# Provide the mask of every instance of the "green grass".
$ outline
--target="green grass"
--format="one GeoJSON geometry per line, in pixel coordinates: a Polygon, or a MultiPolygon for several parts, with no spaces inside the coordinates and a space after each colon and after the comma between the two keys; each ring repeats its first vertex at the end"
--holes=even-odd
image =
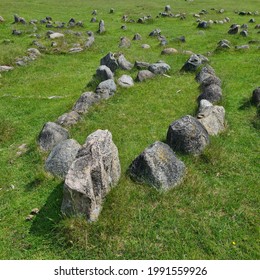
{"type": "MultiPolygon", "coordinates": [[[[95,32],[95,43],[90,49],[78,54],[61,54],[48,51],[25,67],[17,67],[0,78],[0,259],[260,259],[259,207],[260,152],[259,123],[259,111],[250,102],[252,92],[259,84],[259,45],[250,45],[250,50],[215,52],[218,40],[229,39],[233,46],[245,44],[250,40],[258,39],[260,35],[254,27],[260,20],[260,16],[253,15],[241,17],[233,10],[257,11],[259,0],[241,1],[154,1],[141,4],[136,1],[97,1],[93,4],[88,1],[63,1],[63,4],[47,0],[13,1],[1,0],[0,10],[6,21],[0,24],[0,65],[14,65],[17,57],[24,56],[35,38],[30,37],[32,26],[13,25],[13,14],[18,14],[28,21],[52,16],[53,20],[68,22],[71,17],[84,21],[84,28],[77,27],[72,30],[84,33],[88,30],[95,32]],[[118,89],[114,97],[94,106],[79,124],[70,129],[71,137],[83,144],[88,135],[98,128],[112,131],[113,139],[119,150],[122,172],[119,184],[107,196],[99,220],[90,224],[80,218],[63,218],[60,212],[63,182],[48,175],[44,170],[44,162],[48,154],[42,152],[37,148],[36,139],[45,122],[54,121],[62,114],[69,111],[82,92],[93,89],[86,86],[92,79],[100,59],[109,52],[123,52],[129,61],[141,60],[153,63],[161,59],[171,65],[170,78],[158,77],[143,83],[137,83],[130,89],[118,89]],[[187,114],[194,115],[197,108],[196,99],[199,93],[193,74],[180,74],[179,70],[189,56],[180,53],[172,56],[162,56],[158,40],[147,35],[155,28],[160,28],[169,41],[168,46],[180,50],[190,50],[196,53],[209,54],[210,63],[223,83],[223,105],[226,111],[227,129],[223,134],[211,138],[211,144],[200,157],[177,155],[185,162],[188,171],[184,183],[163,195],[148,186],[133,183],[127,175],[127,169],[134,158],[156,140],[165,141],[167,129],[171,122],[187,114]],[[221,25],[212,25],[209,29],[199,32],[193,13],[198,13],[204,8],[210,12],[201,19],[222,19],[228,16],[232,22],[221,25]],[[249,24],[249,38],[243,38],[238,35],[227,35],[231,23],[249,24]],[[127,31],[120,30],[124,13],[136,20],[142,16],[151,14],[154,19],[145,24],[127,23],[127,31]],[[175,18],[155,18],[169,3],[174,13],[186,13],[186,21],[175,18]],[[121,35],[131,39],[137,31],[142,35],[142,41],[133,41],[130,48],[121,50],[118,46],[121,35]],[[90,23],[91,13],[94,9],[98,10],[97,20],[104,19],[107,31],[104,35],[97,35],[98,23],[90,23]],[[39,214],[30,222],[24,220],[34,207],[40,208],[39,214]],[[11,35],[13,28],[24,30],[22,37],[11,35]],[[176,43],[173,39],[182,35],[186,37],[186,43],[176,43]],[[17,154],[22,143],[27,144],[27,150],[21,155],[17,154]],[[143,50],[140,46],[144,43],[151,44],[151,49],[143,50]],[[225,14],[219,14],[210,8],[225,9],[225,14]],[[256,19],[256,24],[247,23],[252,16],[256,19]],[[115,9],[115,14],[109,14],[110,7],[115,9]],[[56,99],[47,99],[51,96],[60,96],[56,99]]],[[[44,39],[47,28],[38,24],[39,41],[50,48],[50,42],[44,39]]],[[[77,41],[76,37],[69,35],[65,37],[69,45],[77,41]]],[[[135,79],[137,72],[134,68],[129,74],[135,79]]],[[[118,71],[117,76],[128,72],[118,71]]]]}

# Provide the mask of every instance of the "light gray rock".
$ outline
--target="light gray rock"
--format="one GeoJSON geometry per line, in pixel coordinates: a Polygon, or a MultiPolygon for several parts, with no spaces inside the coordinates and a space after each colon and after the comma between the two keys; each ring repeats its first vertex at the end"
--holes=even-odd
{"type": "Polygon", "coordinates": [[[119,81],[117,81],[120,86],[123,87],[130,87],[134,86],[134,82],[131,76],[127,75],[123,75],[117,80],[119,81]]]}
{"type": "Polygon", "coordinates": [[[114,76],[112,72],[109,67],[108,67],[105,65],[101,65],[101,67],[100,65],[96,71],[96,78],[101,81],[104,81],[109,79],[113,79],[114,77],[114,76]]]}
{"type": "Polygon", "coordinates": [[[179,151],[184,153],[197,155],[201,153],[209,143],[209,137],[208,133],[202,124],[195,118],[189,115],[187,115],[173,122],[169,127],[167,134],[167,142],[170,147],[175,151],[179,151]]]}
{"type": "Polygon", "coordinates": [[[102,34],[103,33],[107,30],[105,30],[105,25],[104,20],[100,20],[99,24],[99,28],[98,33],[102,34]]]}
{"type": "Polygon", "coordinates": [[[56,39],[65,37],[64,36],[64,34],[56,32],[55,33],[49,34],[49,38],[52,39],[56,39]]]}
{"type": "Polygon", "coordinates": [[[101,95],[105,94],[104,97],[105,99],[108,98],[113,95],[116,91],[116,85],[113,79],[110,79],[103,81],[98,85],[96,89],[96,93],[101,95]],[[108,97],[107,95],[108,92],[108,97]]]}
{"type": "Polygon", "coordinates": [[[197,115],[197,118],[200,123],[205,127],[209,135],[216,135],[225,130],[225,111],[224,107],[220,106],[215,106],[206,100],[201,100],[200,103],[199,111],[197,115]]]}
{"type": "Polygon", "coordinates": [[[77,123],[78,123],[81,118],[77,111],[72,111],[68,113],[65,113],[58,118],[57,123],[62,126],[67,127],[69,127],[76,124],[77,123]]]}
{"type": "Polygon", "coordinates": [[[118,57],[117,61],[120,68],[124,70],[131,70],[133,68],[133,64],[128,61],[127,60],[123,54],[120,54],[118,57]]]}
{"type": "Polygon", "coordinates": [[[144,150],[132,163],[129,169],[129,174],[132,179],[138,182],[147,184],[159,190],[166,191],[180,184],[184,177],[186,168],[183,162],[178,159],[172,150],[167,144],[158,141],[153,144],[144,150]]]}
{"type": "Polygon", "coordinates": [[[178,51],[174,48],[164,48],[166,49],[162,50],[161,54],[164,55],[169,55],[178,53],[178,51]]]}
{"type": "Polygon", "coordinates": [[[202,83],[203,81],[209,77],[209,75],[215,75],[215,70],[209,65],[207,65],[203,67],[196,75],[195,79],[198,83],[202,83]]]}
{"type": "Polygon", "coordinates": [[[101,97],[97,94],[93,92],[86,92],[82,94],[73,107],[73,111],[77,112],[79,114],[83,114],[87,113],[88,109],[93,105],[98,102],[99,102],[100,98],[101,97]]]}
{"type": "Polygon", "coordinates": [[[148,79],[150,79],[154,77],[155,75],[155,74],[148,70],[142,70],[138,72],[136,80],[140,82],[142,82],[148,79]]]}
{"type": "Polygon", "coordinates": [[[2,65],[4,66],[0,66],[0,72],[6,72],[10,71],[14,69],[14,67],[10,66],[2,65]]]}
{"type": "Polygon", "coordinates": [[[203,99],[205,99],[212,103],[216,103],[220,101],[222,98],[222,92],[221,87],[215,84],[210,84],[210,85],[203,88],[203,92],[199,95],[198,100],[199,101],[203,99]]]}
{"type": "Polygon", "coordinates": [[[120,38],[119,47],[125,48],[129,48],[131,45],[131,41],[126,37],[122,37],[120,38]]]}
{"type": "Polygon", "coordinates": [[[215,75],[208,74],[208,76],[203,79],[200,84],[200,89],[202,90],[208,86],[212,84],[219,85],[217,86],[221,87],[222,83],[220,79],[221,78],[219,78],[215,75]]]}
{"type": "Polygon", "coordinates": [[[41,56],[41,54],[39,50],[35,48],[31,48],[27,49],[27,52],[29,56],[30,57],[34,59],[39,58],[37,57],[41,56]]]}
{"type": "Polygon", "coordinates": [[[151,48],[150,45],[146,44],[142,44],[141,48],[142,47],[144,49],[150,49],[151,48]]]}
{"type": "Polygon", "coordinates": [[[163,62],[160,62],[152,64],[148,67],[148,70],[155,74],[163,74],[170,70],[172,68],[169,65],[163,62]]]}
{"type": "Polygon", "coordinates": [[[62,141],[67,139],[69,138],[69,134],[68,130],[55,123],[51,122],[47,122],[43,127],[38,137],[38,144],[42,150],[47,151],[52,150],[52,148],[62,141]]]}
{"type": "Polygon", "coordinates": [[[78,53],[83,51],[84,49],[81,47],[75,47],[70,49],[69,48],[69,53],[78,53]]]}
{"type": "Polygon", "coordinates": [[[65,179],[63,199],[61,210],[64,214],[69,216],[74,215],[82,215],[89,221],[95,221],[97,220],[101,210],[103,201],[113,186],[116,186],[120,178],[121,170],[118,154],[118,150],[113,141],[111,133],[107,130],[97,130],[97,131],[88,136],[85,143],[78,153],[76,158],[71,165],[65,179]]]}
{"type": "Polygon", "coordinates": [[[141,70],[146,69],[147,70],[150,65],[150,63],[139,61],[135,61],[135,62],[134,66],[138,69],[143,69],[141,70]]]}
{"type": "Polygon", "coordinates": [[[49,172],[55,176],[60,177],[64,179],[72,163],[75,159],[78,152],[81,147],[81,146],[76,140],[72,139],[68,139],[61,142],[54,147],[48,157],[45,163],[45,170],[49,172]]]}
{"type": "Polygon", "coordinates": [[[105,65],[110,68],[113,73],[119,68],[118,62],[117,62],[116,58],[115,58],[113,53],[109,52],[107,55],[100,60],[100,65],[105,65]]]}

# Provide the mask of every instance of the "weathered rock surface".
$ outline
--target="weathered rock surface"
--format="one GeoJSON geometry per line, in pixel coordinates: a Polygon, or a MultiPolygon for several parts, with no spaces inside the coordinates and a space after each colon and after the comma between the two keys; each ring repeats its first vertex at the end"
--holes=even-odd
{"type": "Polygon", "coordinates": [[[100,100],[100,96],[97,94],[93,92],[86,92],[82,94],[73,107],[73,111],[78,112],[76,113],[82,114],[87,113],[88,109],[94,104],[98,102],[100,100]]]}
{"type": "Polygon", "coordinates": [[[259,87],[255,89],[252,94],[252,102],[257,106],[259,106],[260,104],[260,87],[259,87]]]}
{"type": "Polygon", "coordinates": [[[107,80],[109,79],[113,79],[114,76],[110,68],[105,65],[101,65],[101,67],[100,65],[96,71],[96,78],[101,81],[107,80]]]}
{"type": "Polygon", "coordinates": [[[120,38],[119,47],[125,48],[129,48],[131,46],[131,42],[130,39],[129,39],[126,37],[122,37],[120,38]]]}
{"type": "Polygon", "coordinates": [[[133,68],[133,64],[128,61],[123,54],[120,54],[117,59],[118,64],[121,69],[126,70],[131,70],[133,68]]]}
{"type": "Polygon", "coordinates": [[[60,142],[69,138],[69,134],[67,130],[59,125],[55,123],[51,122],[47,122],[43,127],[39,135],[38,139],[38,143],[41,149],[45,151],[52,150],[52,148],[58,144],[60,142]]]}
{"type": "Polygon", "coordinates": [[[139,61],[135,61],[135,62],[134,66],[138,69],[146,69],[147,70],[150,65],[150,63],[146,62],[139,61]]]}
{"type": "Polygon", "coordinates": [[[136,33],[133,38],[133,40],[142,40],[142,38],[140,34],[138,33],[136,33]]]}
{"type": "Polygon", "coordinates": [[[58,118],[57,123],[60,125],[67,127],[69,127],[76,124],[78,121],[79,123],[80,118],[81,118],[77,111],[72,111],[68,113],[65,113],[58,118]]]}
{"type": "Polygon", "coordinates": [[[209,136],[206,130],[202,124],[195,118],[189,115],[187,115],[173,122],[169,127],[167,134],[167,142],[170,147],[175,151],[179,151],[190,154],[196,154],[194,155],[200,154],[209,143],[209,136]]]}
{"type": "Polygon", "coordinates": [[[96,221],[102,208],[102,204],[104,199],[113,186],[116,186],[119,180],[121,171],[117,148],[113,142],[111,133],[106,130],[97,130],[97,131],[88,136],[84,145],[79,151],[68,172],[65,180],[63,200],[61,210],[65,215],[83,215],[88,221],[96,221]]]}
{"type": "Polygon", "coordinates": [[[153,78],[155,75],[155,74],[148,70],[142,70],[138,72],[136,80],[140,82],[144,82],[142,81],[153,78]]]}
{"type": "Polygon", "coordinates": [[[205,127],[209,135],[216,135],[225,130],[225,111],[224,107],[220,106],[215,106],[206,100],[201,100],[200,103],[199,111],[197,115],[197,118],[200,123],[205,127]],[[205,103],[204,101],[208,102],[208,103],[205,107],[205,103]]]}
{"type": "Polygon", "coordinates": [[[99,24],[99,28],[98,33],[102,34],[103,33],[107,30],[105,30],[105,25],[104,20],[100,20],[99,24]]]}
{"type": "Polygon", "coordinates": [[[132,163],[129,169],[129,173],[131,178],[136,181],[141,183],[145,183],[159,190],[166,191],[180,184],[182,181],[185,174],[185,166],[183,162],[178,159],[172,150],[167,144],[158,141],[153,144],[144,150],[132,163]]]}
{"type": "Polygon", "coordinates": [[[75,159],[78,152],[81,147],[81,146],[76,140],[72,139],[68,139],[61,142],[54,147],[48,157],[45,163],[45,170],[49,172],[56,176],[63,178],[65,178],[66,175],[72,163],[75,159]]]}
{"type": "Polygon", "coordinates": [[[114,95],[115,92],[117,88],[115,83],[113,79],[109,79],[104,81],[103,81],[98,85],[96,89],[96,93],[102,96],[106,99],[113,95],[114,95]]]}
{"type": "Polygon", "coordinates": [[[192,72],[196,71],[201,64],[202,64],[202,60],[201,59],[198,55],[194,54],[192,55],[191,55],[189,59],[186,61],[181,70],[181,71],[192,72]]]}
{"type": "Polygon", "coordinates": [[[208,78],[209,75],[215,75],[215,70],[209,65],[205,65],[207,66],[202,67],[200,71],[196,74],[195,80],[199,83],[203,82],[204,79],[208,78]]]}
{"type": "Polygon", "coordinates": [[[10,66],[2,65],[4,66],[0,66],[0,72],[5,72],[10,71],[14,69],[14,67],[10,66]]]}
{"type": "Polygon", "coordinates": [[[212,103],[216,103],[220,101],[222,97],[222,92],[221,87],[215,84],[210,84],[210,85],[203,88],[203,92],[199,95],[198,100],[199,101],[203,99],[205,99],[212,103]]]}
{"type": "Polygon", "coordinates": [[[52,39],[56,39],[65,37],[64,36],[64,34],[56,32],[55,33],[49,34],[49,38],[52,39]]]}
{"type": "Polygon", "coordinates": [[[110,68],[113,73],[119,68],[118,62],[117,62],[116,58],[115,58],[113,53],[109,52],[107,55],[100,60],[100,65],[105,65],[110,68]]]}
{"type": "Polygon", "coordinates": [[[130,87],[134,86],[134,82],[131,76],[127,75],[122,75],[118,80],[118,84],[122,87],[130,87]]]}
{"type": "Polygon", "coordinates": [[[178,51],[174,48],[164,48],[166,49],[162,50],[161,54],[164,55],[169,55],[178,53],[178,51]]]}
{"type": "Polygon", "coordinates": [[[170,70],[172,68],[169,65],[163,62],[156,62],[158,63],[151,64],[149,65],[148,70],[155,74],[163,74],[170,70]]]}

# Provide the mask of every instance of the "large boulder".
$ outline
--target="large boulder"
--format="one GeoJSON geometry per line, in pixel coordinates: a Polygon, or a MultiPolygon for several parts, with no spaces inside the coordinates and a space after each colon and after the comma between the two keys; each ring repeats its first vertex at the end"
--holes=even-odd
{"type": "Polygon", "coordinates": [[[83,215],[88,221],[96,221],[102,208],[102,204],[104,199],[113,186],[116,186],[120,178],[121,170],[118,154],[118,150],[113,141],[111,133],[107,130],[97,130],[97,131],[88,136],[84,145],[79,151],[68,172],[65,179],[63,200],[61,208],[62,212],[66,215],[83,215]]]}
{"type": "Polygon", "coordinates": [[[198,96],[198,102],[203,99],[205,99],[212,103],[216,103],[220,101],[222,97],[222,92],[221,87],[215,84],[211,84],[203,88],[203,92],[198,96]]]}
{"type": "Polygon", "coordinates": [[[202,67],[198,73],[196,75],[195,79],[198,83],[202,83],[204,79],[208,78],[209,75],[215,75],[215,70],[209,65],[205,65],[207,66],[202,67]]]}
{"type": "Polygon", "coordinates": [[[72,139],[68,139],[61,142],[55,146],[49,155],[45,163],[45,170],[49,172],[56,176],[63,178],[65,178],[66,175],[72,163],[75,159],[78,152],[81,147],[81,146],[76,140],[72,139]]]}
{"type": "Polygon", "coordinates": [[[225,110],[223,106],[215,106],[206,100],[201,100],[200,102],[199,111],[197,115],[197,118],[200,123],[205,127],[209,135],[216,135],[225,130],[225,110]]]}
{"type": "Polygon", "coordinates": [[[187,115],[173,122],[169,127],[167,134],[167,142],[170,147],[175,151],[179,151],[185,153],[199,155],[209,143],[209,137],[208,133],[202,124],[195,118],[189,115],[187,115]]]}
{"type": "Polygon", "coordinates": [[[77,112],[78,114],[82,114],[87,113],[88,109],[94,104],[98,102],[100,100],[100,96],[97,94],[93,92],[86,92],[82,94],[79,99],[78,99],[73,107],[73,111],[77,112]]]}
{"type": "Polygon", "coordinates": [[[38,137],[38,143],[41,149],[45,151],[49,151],[50,150],[60,142],[69,138],[69,134],[68,130],[53,122],[47,122],[43,127],[38,137]]]}
{"type": "Polygon", "coordinates": [[[118,62],[117,62],[116,58],[115,58],[113,53],[110,52],[100,60],[100,65],[105,65],[110,68],[113,73],[119,68],[118,62]]]}
{"type": "Polygon", "coordinates": [[[159,62],[149,65],[148,70],[155,74],[163,74],[170,70],[172,68],[169,65],[163,62],[159,62]]]}
{"type": "Polygon", "coordinates": [[[182,181],[185,174],[185,166],[183,162],[178,159],[172,150],[167,144],[158,141],[153,144],[144,150],[132,163],[129,169],[129,173],[131,178],[136,181],[141,183],[145,183],[156,188],[156,189],[165,191],[170,189],[180,184],[182,181]]]}
{"type": "Polygon", "coordinates": [[[106,99],[113,95],[114,95],[115,92],[117,88],[116,89],[116,85],[113,79],[110,79],[103,81],[98,85],[96,89],[96,93],[100,95],[102,99],[103,98],[106,99]]]}
{"type": "Polygon", "coordinates": [[[101,65],[101,67],[100,65],[96,71],[96,78],[101,81],[107,80],[109,79],[113,79],[114,76],[110,68],[105,65],[101,65]]]}

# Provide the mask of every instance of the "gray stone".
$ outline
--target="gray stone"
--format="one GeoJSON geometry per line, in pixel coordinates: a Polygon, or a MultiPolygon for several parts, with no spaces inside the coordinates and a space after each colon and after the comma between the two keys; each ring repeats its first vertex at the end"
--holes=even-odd
{"type": "Polygon", "coordinates": [[[112,72],[109,67],[108,67],[105,65],[101,65],[101,67],[100,65],[96,71],[96,78],[101,81],[107,80],[109,79],[113,79],[114,76],[112,72]]]}
{"type": "Polygon", "coordinates": [[[199,111],[197,115],[197,118],[200,123],[205,127],[209,135],[216,135],[225,130],[225,111],[224,107],[220,106],[214,106],[209,102],[206,100],[201,100],[200,103],[199,111]],[[207,106],[204,101],[208,102],[207,106]]]}
{"type": "Polygon", "coordinates": [[[131,76],[127,75],[123,75],[117,80],[119,81],[117,81],[120,86],[123,87],[130,87],[134,86],[134,82],[131,76]]]}
{"type": "Polygon", "coordinates": [[[203,88],[203,92],[199,95],[198,100],[199,101],[203,99],[205,99],[212,103],[216,103],[220,101],[222,97],[222,92],[221,87],[215,84],[210,84],[210,85],[203,88]]]}
{"type": "Polygon", "coordinates": [[[167,134],[167,143],[173,150],[196,155],[200,154],[209,143],[209,136],[206,130],[202,124],[195,118],[191,116],[187,115],[173,122],[169,127],[167,134]]]}
{"type": "Polygon", "coordinates": [[[135,61],[135,62],[134,66],[138,69],[148,69],[148,68],[150,65],[150,63],[139,61],[135,61]]]}
{"type": "Polygon", "coordinates": [[[58,124],[66,127],[70,127],[70,126],[74,125],[79,122],[80,118],[81,118],[77,111],[72,111],[68,113],[65,113],[61,116],[60,116],[57,121],[58,124]]]}
{"type": "Polygon", "coordinates": [[[151,64],[148,68],[148,70],[155,74],[163,74],[170,70],[172,68],[169,65],[163,62],[156,62],[158,63],[151,64]]]}
{"type": "Polygon", "coordinates": [[[238,50],[247,50],[251,47],[248,45],[241,45],[239,46],[235,46],[235,49],[238,50]]]}
{"type": "Polygon", "coordinates": [[[142,40],[142,38],[140,34],[138,33],[136,33],[133,38],[133,40],[142,40]]]}
{"type": "Polygon", "coordinates": [[[96,17],[92,17],[94,18],[91,18],[90,22],[93,23],[95,23],[97,21],[96,17]]]}
{"type": "Polygon", "coordinates": [[[0,66],[0,72],[6,72],[10,71],[14,69],[14,67],[10,66],[9,66],[4,65],[0,66]]]}
{"type": "Polygon", "coordinates": [[[198,28],[208,28],[209,26],[207,22],[206,21],[203,21],[199,22],[199,23],[197,27],[198,28]]]}
{"type": "Polygon", "coordinates": [[[105,65],[110,68],[113,73],[117,70],[119,66],[117,61],[116,58],[115,58],[113,53],[109,52],[107,55],[100,60],[100,65],[105,65]]]}
{"type": "Polygon", "coordinates": [[[146,44],[142,44],[141,48],[142,47],[144,49],[150,49],[151,48],[150,45],[146,44]]]}
{"type": "Polygon", "coordinates": [[[248,37],[248,31],[244,30],[243,29],[240,33],[240,35],[244,37],[248,37]]]}
{"type": "Polygon", "coordinates": [[[235,25],[229,29],[228,34],[229,34],[233,35],[238,33],[239,29],[239,26],[237,25],[235,25]]]}
{"type": "Polygon", "coordinates": [[[96,89],[96,93],[102,95],[104,94],[104,97],[105,99],[110,97],[110,96],[114,95],[114,94],[116,90],[116,85],[113,79],[110,79],[103,81],[98,85],[96,89]],[[108,96],[107,94],[108,92],[108,96]]]}
{"type": "Polygon", "coordinates": [[[192,72],[196,71],[201,64],[202,64],[202,60],[201,59],[198,55],[194,54],[192,55],[191,55],[189,59],[186,61],[181,70],[181,71],[192,72]]]}
{"type": "Polygon", "coordinates": [[[49,34],[49,38],[52,39],[56,39],[65,37],[64,36],[64,34],[56,32],[55,33],[49,34]]]}
{"type": "Polygon", "coordinates": [[[86,114],[89,108],[100,100],[100,96],[97,94],[93,92],[86,92],[82,94],[75,104],[73,108],[73,112],[74,111],[80,114],[86,114]]]}
{"type": "Polygon", "coordinates": [[[55,176],[56,176],[60,177],[64,179],[72,163],[75,159],[78,152],[81,147],[81,146],[76,140],[72,139],[68,139],[61,142],[54,147],[48,157],[45,163],[45,170],[49,172],[55,176]]]}
{"type": "Polygon", "coordinates": [[[116,186],[120,178],[121,170],[118,154],[118,150],[113,141],[111,133],[107,130],[97,130],[97,131],[88,136],[86,141],[82,148],[79,151],[76,158],[71,165],[66,177],[64,187],[63,200],[61,210],[64,214],[69,216],[74,215],[82,215],[89,221],[96,221],[101,211],[103,202],[112,187],[116,186]]]}
{"type": "Polygon", "coordinates": [[[122,37],[120,38],[119,47],[128,48],[131,46],[131,41],[126,37],[122,37]]]}
{"type": "Polygon", "coordinates": [[[209,75],[215,75],[215,70],[209,65],[205,65],[207,66],[202,67],[200,71],[196,74],[195,80],[199,83],[203,82],[204,79],[208,78],[209,75]]]}
{"type": "Polygon", "coordinates": [[[69,48],[69,53],[78,53],[83,51],[84,49],[81,47],[75,47],[70,49],[69,48]]]}
{"type": "Polygon", "coordinates": [[[148,79],[150,79],[154,77],[155,75],[155,74],[148,70],[142,70],[138,72],[136,80],[140,82],[142,82],[148,79]]]}
{"type": "Polygon", "coordinates": [[[104,20],[100,20],[99,24],[99,28],[98,33],[102,34],[103,33],[107,30],[105,30],[105,25],[104,20]]]}
{"type": "Polygon", "coordinates": [[[87,33],[89,37],[88,38],[85,44],[85,48],[88,48],[92,46],[95,40],[93,32],[89,31],[87,33]]]}
{"type": "Polygon", "coordinates": [[[132,163],[129,169],[129,174],[132,179],[138,182],[147,184],[159,190],[166,191],[180,184],[184,177],[186,168],[183,162],[178,159],[172,150],[167,144],[158,141],[153,144],[144,150],[132,163]]]}
{"type": "Polygon", "coordinates": [[[259,87],[255,89],[254,90],[252,94],[252,102],[257,106],[259,106],[260,104],[260,87],[259,87]]]}
{"type": "Polygon", "coordinates": [[[154,37],[155,36],[159,36],[161,34],[161,30],[160,29],[156,29],[154,30],[151,32],[150,32],[149,36],[154,37]]]}
{"type": "Polygon", "coordinates": [[[3,17],[1,15],[0,17],[0,23],[4,22],[5,21],[3,17]]]}
{"type": "Polygon", "coordinates": [[[50,150],[60,142],[69,138],[69,134],[68,130],[53,122],[47,122],[43,127],[38,137],[38,144],[42,150],[46,151],[50,150]]]}
{"type": "Polygon", "coordinates": [[[162,50],[161,54],[164,55],[169,55],[178,53],[178,51],[174,48],[164,48],[166,49],[162,50]]]}
{"type": "Polygon", "coordinates": [[[169,11],[170,13],[171,9],[170,5],[166,5],[164,11],[168,13],[169,11]]]}
{"type": "Polygon", "coordinates": [[[124,56],[123,54],[120,54],[117,59],[118,64],[121,69],[126,70],[131,70],[133,68],[133,64],[128,61],[127,60],[124,56]]]}

